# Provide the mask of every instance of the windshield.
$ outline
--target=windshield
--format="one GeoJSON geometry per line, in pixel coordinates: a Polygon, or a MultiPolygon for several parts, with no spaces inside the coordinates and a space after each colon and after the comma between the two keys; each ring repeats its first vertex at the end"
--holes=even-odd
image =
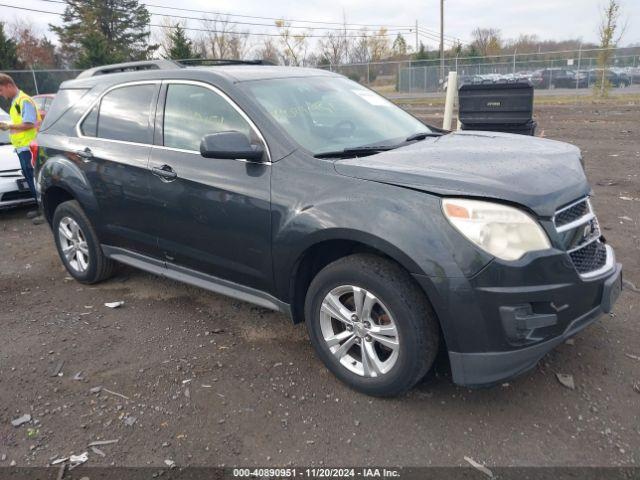
{"type": "Polygon", "coordinates": [[[315,155],[352,148],[396,144],[415,134],[430,131],[427,126],[389,101],[372,91],[350,80],[333,77],[308,77],[273,79],[249,82],[243,85],[276,122],[297,142],[315,155]]]}

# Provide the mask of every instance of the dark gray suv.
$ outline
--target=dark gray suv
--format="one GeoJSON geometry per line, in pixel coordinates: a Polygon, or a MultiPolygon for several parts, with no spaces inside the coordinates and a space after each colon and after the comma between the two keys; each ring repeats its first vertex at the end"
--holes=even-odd
{"type": "Polygon", "coordinates": [[[108,279],[116,261],[286,313],[296,323],[305,323],[318,356],[337,377],[358,390],[374,395],[397,395],[412,387],[428,372],[440,348],[448,352],[454,383],[471,386],[491,385],[533,368],[545,353],[611,309],[621,289],[621,268],[602,235],[589,198],[590,192],[577,147],[545,139],[487,132],[446,132],[428,126],[370,90],[339,75],[319,70],[246,64],[187,67],[166,60],[95,68],[62,85],[38,137],[37,187],[62,260],[70,274],[84,284],[108,279]]]}

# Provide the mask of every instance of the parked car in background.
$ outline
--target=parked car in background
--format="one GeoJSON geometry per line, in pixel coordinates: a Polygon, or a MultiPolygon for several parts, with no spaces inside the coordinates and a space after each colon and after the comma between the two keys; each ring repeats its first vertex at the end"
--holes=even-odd
{"type": "Polygon", "coordinates": [[[551,89],[558,88],[586,88],[588,85],[588,80],[586,75],[580,74],[572,70],[557,68],[545,68],[537,71],[533,73],[530,80],[535,88],[551,89]]]}
{"type": "MultiPolygon", "coordinates": [[[[531,73],[527,72],[519,72],[515,73],[499,74],[500,73],[479,74],[475,75],[471,74],[458,75],[458,87],[469,84],[480,85],[480,84],[484,85],[500,83],[507,83],[528,82],[531,78],[531,73]]],[[[446,90],[447,86],[447,80],[445,79],[443,86],[443,90],[446,90]]]]}
{"type": "Polygon", "coordinates": [[[527,81],[531,82],[531,77],[532,79],[533,72],[529,71],[520,71],[515,74],[515,75],[519,82],[520,81],[527,81]]]}
{"type": "MultiPolygon", "coordinates": [[[[457,86],[459,88],[464,85],[469,84],[478,84],[482,83],[482,77],[475,75],[458,75],[457,86]]],[[[443,91],[446,91],[448,87],[448,78],[445,78],[444,83],[443,81],[442,87],[443,91]]]]}
{"type": "Polygon", "coordinates": [[[48,111],[49,111],[52,102],[55,97],[55,94],[39,94],[41,95],[36,95],[32,97],[40,114],[42,120],[44,120],[48,111]]]}
{"type": "Polygon", "coordinates": [[[630,80],[632,85],[636,85],[640,84],[640,67],[632,68],[634,67],[628,67],[626,73],[630,80]]]}
{"type": "Polygon", "coordinates": [[[458,78],[458,85],[459,87],[466,84],[478,84],[482,82],[482,78],[478,75],[460,75],[458,78]]]}
{"type": "MultiPolygon", "coordinates": [[[[26,180],[22,174],[19,159],[9,139],[9,133],[6,131],[0,131],[0,209],[25,204],[35,203],[26,180]]],[[[10,122],[10,117],[5,111],[0,109],[0,122],[10,122]]]]}
{"type": "MultiPolygon", "coordinates": [[[[630,77],[625,71],[618,71],[611,69],[607,69],[604,74],[605,78],[611,86],[618,88],[624,88],[630,86],[632,82],[630,77]]],[[[603,69],[592,69],[587,72],[589,87],[597,84],[601,81],[603,74],[603,69]]]]}

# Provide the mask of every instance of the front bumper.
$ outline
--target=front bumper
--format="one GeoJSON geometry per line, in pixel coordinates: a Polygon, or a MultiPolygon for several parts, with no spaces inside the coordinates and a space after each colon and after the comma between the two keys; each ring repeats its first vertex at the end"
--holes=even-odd
{"type": "Polygon", "coordinates": [[[610,312],[621,291],[622,266],[614,261],[611,268],[596,278],[585,279],[579,276],[567,256],[557,253],[539,254],[525,260],[519,265],[506,265],[494,261],[472,279],[460,278],[435,279],[416,275],[417,279],[426,290],[438,315],[448,347],[453,380],[456,384],[473,387],[492,385],[523,373],[534,367],[545,354],[596,320],[601,314],[610,312]]]}
{"type": "Polygon", "coordinates": [[[28,189],[20,188],[18,185],[18,180],[25,181],[23,175],[0,176],[0,208],[10,207],[25,204],[33,203],[35,200],[28,189]]]}

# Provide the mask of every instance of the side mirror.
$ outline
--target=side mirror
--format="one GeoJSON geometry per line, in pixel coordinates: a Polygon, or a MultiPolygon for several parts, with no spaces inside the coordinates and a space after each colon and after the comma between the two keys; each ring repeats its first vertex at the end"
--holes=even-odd
{"type": "Polygon", "coordinates": [[[206,158],[229,159],[243,159],[259,161],[263,158],[264,152],[263,146],[251,145],[249,138],[243,133],[236,131],[227,131],[205,135],[202,140],[200,146],[201,155],[206,158]]]}

